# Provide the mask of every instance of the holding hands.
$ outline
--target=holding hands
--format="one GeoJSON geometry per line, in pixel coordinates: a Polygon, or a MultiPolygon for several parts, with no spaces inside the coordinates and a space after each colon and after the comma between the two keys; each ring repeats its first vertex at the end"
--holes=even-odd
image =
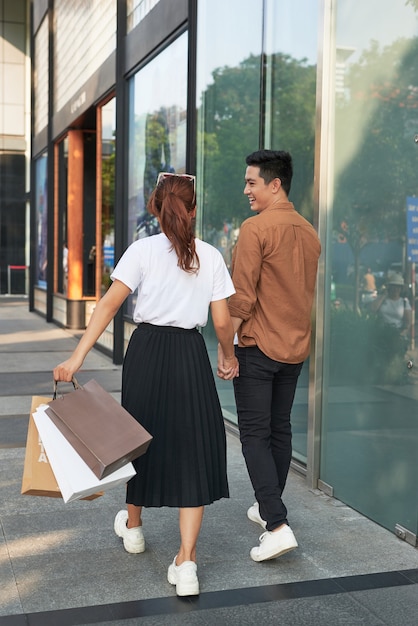
{"type": "Polygon", "coordinates": [[[239,376],[239,366],[237,358],[233,355],[225,358],[222,348],[220,344],[218,344],[218,354],[217,375],[222,379],[226,380],[230,380],[234,378],[239,376]]]}

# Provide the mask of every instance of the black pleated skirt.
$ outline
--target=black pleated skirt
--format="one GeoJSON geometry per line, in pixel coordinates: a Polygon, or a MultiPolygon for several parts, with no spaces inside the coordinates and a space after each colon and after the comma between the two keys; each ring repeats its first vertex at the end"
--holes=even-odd
{"type": "Polygon", "coordinates": [[[221,498],[229,496],[226,468],[226,440],[223,418],[211,366],[203,338],[198,331],[171,327],[161,327],[148,324],[140,324],[131,337],[125,357],[122,378],[122,404],[154,437],[146,454],[133,461],[137,474],[128,482],[126,502],[137,506],[154,507],[194,507],[209,504],[221,498]]]}

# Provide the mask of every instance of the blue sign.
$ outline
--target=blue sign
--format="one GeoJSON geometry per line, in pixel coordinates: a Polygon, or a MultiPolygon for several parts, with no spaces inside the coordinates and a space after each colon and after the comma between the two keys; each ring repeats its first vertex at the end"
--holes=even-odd
{"type": "Polygon", "coordinates": [[[407,256],[409,261],[414,262],[418,262],[418,197],[407,197],[407,201],[406,205],[407,211],[407,256]]]}
{"type": "Polygon", "coordinates": [[[110,267],[112,270],[114,267],[114,247],[112,246],[104,246],[103,249],[103,256],[104,264],[106,267],[110,267]]]}

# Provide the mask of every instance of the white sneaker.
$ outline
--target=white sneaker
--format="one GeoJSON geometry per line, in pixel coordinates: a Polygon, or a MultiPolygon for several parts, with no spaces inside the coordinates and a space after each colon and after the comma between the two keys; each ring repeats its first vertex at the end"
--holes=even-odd
{"type": "Polygon", "coordinates": [[[251,549],[250,555],[253,560],[258,562],[273,559],[278,557],[298,547],[298,544],[292,530],[289,526],[285,525],[278,531],[267,531],[260,536],[260,545],[251,549]]]}
{"type": "Polygon", "coordinates": [[[199,582],[197,576],[197,566],[195,562],[191,561],[184,561],[181,565],[177,566],[175,557],[172,564],[169,566],[167,578],[169,583],[176,586],[176,594],[179,596],[190,596],[199,594],[199,582]]]}
{"type": "Polygon", "coordinates": [[[247,511],[247,517],[252,521],[259,524],[263,529],[266,529],[267,522],[261,518],[259,510],[259,506],[258,502],[255,502],[247,511]]]}
{"type": "Polygon", "coordinates": [[[117,536],[123,538],[123,544],[126,551],[130,553],[141,553],[145,551],[145,542],[143,534],[142,527],[138,527],[127,529],[128,513],[126,510],[121,510],[116,515],[114,523],[114,530],[117,536]]]}

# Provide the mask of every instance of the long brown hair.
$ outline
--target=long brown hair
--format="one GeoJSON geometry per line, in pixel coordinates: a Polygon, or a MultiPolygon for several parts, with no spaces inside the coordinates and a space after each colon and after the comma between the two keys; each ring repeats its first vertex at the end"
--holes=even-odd
{"type": "Polygon", "coordinates": [[[178,266],[186,272],[194,273],[198,271],[200,264],[195,245],[194,219],[191,214],[196,206],[194,181],[189,177],[178,175],[167,175],[161,179],[150,196],[147,207],[149,212],[158,218],[162,230],[170,241],[178,257],[178,266]]]}

